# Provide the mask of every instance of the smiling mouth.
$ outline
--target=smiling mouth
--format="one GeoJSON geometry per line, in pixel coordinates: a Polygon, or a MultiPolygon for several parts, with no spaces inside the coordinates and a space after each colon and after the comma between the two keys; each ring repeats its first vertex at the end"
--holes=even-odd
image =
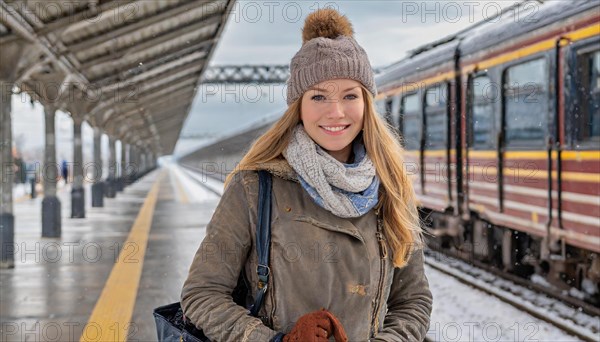
{"type": "Polygon", "coordinates": [[[327,131],[332,132],[339,132],[344,130],[348,128],[351,125],[342,125],[340,126],[319,126],[322,128],[327,131]]]}

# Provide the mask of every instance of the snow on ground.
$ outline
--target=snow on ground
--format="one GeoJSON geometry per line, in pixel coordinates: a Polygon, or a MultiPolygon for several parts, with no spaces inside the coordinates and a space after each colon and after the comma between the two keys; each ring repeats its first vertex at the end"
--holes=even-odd
{"type": "MultiPolygon", "coordinates": [[[[183,169],[177,164],[170,164],[169,167],[171,174],[177,178],[181,185],[181,189],[183,190],[191,203],[198,203],[203,202],[208,200],[212,201],[217,200],[220,198],[212,191],[206,189],[202,184],[205,184],[202,180],[192,176],[192,174],[183,169]],[[200,185],[199,182],[203,182],[200,185]]],[[[222,182],[220,188],[223,188],[222,182]]],[[[177,192],[180,191],[176,189],[177,192]]]]}
{"type": "MultiPolygon", "coordinates": [[[[536,310],[555,322],[559,322],[574,329],[580,329],[581,332],[589,336],[591,340],[600,340],[595,337],[600,328],[600,318],[595,316],[591,316],[562,302],[530,289],[526,287],[521,286],[457,259],[452,258],[438,253],[436,257],[442,257],[445,259],[428,258],[428,262],[435,264],[441,267],[452,267],[448,271],[457,273],[462,277],[466,277],[469,281],[484,287],[503,297],[518,301],[523,305],[536,310]]],[[[552,288],[552,286],[538,276],[532,277],[533,282],[552,288]]]]}
{"type": "Polygon", "coordinates": [[[218,180],[203,174],[191,171],[181,167],[182,166],[177,166],[181,172],[192,178],[197,182],[199,182],[204,186],[221,195],[223,194],[224,190],[224,183],[218,180]]]}
{"type": "Polygon", "coordinates": [[[467,286],[454,278],[425,265],[425,269],[433,296],[433,309],[428,337],[434,341],[537,341],[579,341],[575,337],[568,335],[559,329],[526,313],[524,313],[510,305],[496,298],[467,286]]]}

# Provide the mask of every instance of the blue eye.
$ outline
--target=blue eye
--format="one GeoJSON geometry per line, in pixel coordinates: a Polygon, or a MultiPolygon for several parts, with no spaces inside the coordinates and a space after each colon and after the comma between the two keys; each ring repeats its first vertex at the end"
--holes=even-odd
{"type": "Polygon", "coordinates": [[[346,99],[353,100],[358,98],[358,96],[354,94],[349,94],[345,96],[346,99]]]}
{"type": "Polygon", "coordinates": [[[316,101],[321,101],[325,100],[325,97],[322,95],[315,95],[311,97],[311,100],[316,101]]]}

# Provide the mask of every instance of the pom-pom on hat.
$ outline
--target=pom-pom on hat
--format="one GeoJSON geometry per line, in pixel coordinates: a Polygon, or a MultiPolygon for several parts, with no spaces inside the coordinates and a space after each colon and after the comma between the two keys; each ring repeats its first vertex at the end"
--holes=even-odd
{"type": "Polygon", "coordinates": [[[315,11],[306,18],[302,32],[303,45],[292,59],[290,66],[290,77],[287,82],[287,104],[291,104],[299,98],[311,87],[323,81],[334,79],[351,79],[362,83],[375,97],[376,91],[373,72],[367,55],[363,48],[353,39],[353,28],[348,19],[335,10],[327,8],[315,11]]]}

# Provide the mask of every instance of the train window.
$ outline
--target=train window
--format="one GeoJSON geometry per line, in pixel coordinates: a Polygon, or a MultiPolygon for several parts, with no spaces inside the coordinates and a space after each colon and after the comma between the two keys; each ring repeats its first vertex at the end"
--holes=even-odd
{"type": "Polygon", "coordinates": [[[493,85],[490,78],[485,75],[475,77],[470,80],[469,91],[469,110],[470,116],[469,120],[470,124],[469,131],[469,146],[475,149],[495,148],[495,122],[493,102],[497,99],[495,90],[499,89],[493,85]]]}
{"type": "Polygon", "coordinates": [[[401,111],[402,132],[403,144],[407,150],[418,150],[420,146],[421,121],[420,112],[420,108],[421,108],[418,94],[410,94],[412,95],[407,95],[402,98],[400,111],[401,111]]]}
{"type": "Polygon", "coordinates": [[[579,56],[578,61],[579,84],[578,85],[579,93],[579,112],[575,116],[577,122],[575,126],[576,131],[576,135],[578,142],[596,142],[600,141],[600,51],[596,51],[579,56]]]}
{"type": "Polygon", "coordinates": [[[425,107],[425,143],[426,149],[438,149],[445,148],[447,143],[447,88],[446,84],[439,84],[426,90],[425,107]]]}
{"type": "Polygon", "coordinates": [[[505,75],[504,94],[505,118],[504,118],[506,146],[516,146],[527,147],[543,145],[547,129],[548,105],[550,101],[548,91],[548,73],[545,59],[537,59],[508,68],[505,75]]]}

